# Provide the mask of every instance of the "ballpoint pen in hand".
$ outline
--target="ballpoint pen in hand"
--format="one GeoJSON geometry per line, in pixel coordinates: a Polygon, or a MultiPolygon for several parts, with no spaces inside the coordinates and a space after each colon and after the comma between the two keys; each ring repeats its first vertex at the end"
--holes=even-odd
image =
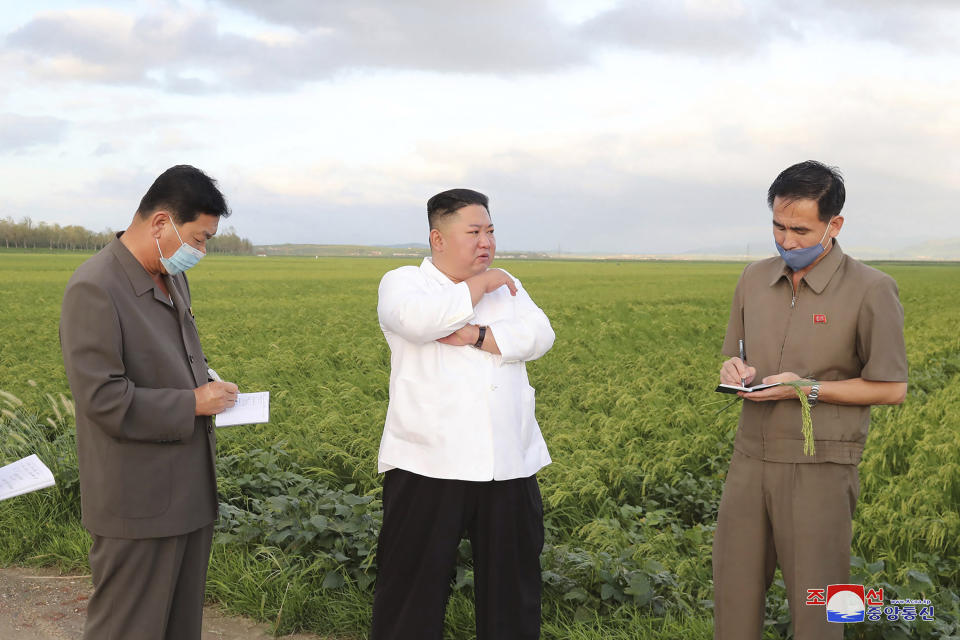
{"type": "MultiPolygon", "coordinates": [[[[740,358],[745,366],[745,361],[744,340],[740,338],[739,343],[739,348],[740,358]]],[[[741,378],[741,386],[746,387],[745,378],[741,378]]]]}

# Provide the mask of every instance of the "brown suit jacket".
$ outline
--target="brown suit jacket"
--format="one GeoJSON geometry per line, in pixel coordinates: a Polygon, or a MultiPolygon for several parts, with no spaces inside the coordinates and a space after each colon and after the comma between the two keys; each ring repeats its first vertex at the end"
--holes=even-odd
{"type": "Polygon", "coordinates": [[[194,389],[208,381],[206,363],[191,310],[190,290],[185,275],[165,276],[172,304],[122,242],[118,238],[76,269],[66,288],[60,323],[60,338],[66,371],[76,408],[77,437],[83,525],[94,535],[119,538],[148,538],[181,535],[212,523],[218,515],[215,470],[215,436],[211,417],[195,415],[194,389]]]}

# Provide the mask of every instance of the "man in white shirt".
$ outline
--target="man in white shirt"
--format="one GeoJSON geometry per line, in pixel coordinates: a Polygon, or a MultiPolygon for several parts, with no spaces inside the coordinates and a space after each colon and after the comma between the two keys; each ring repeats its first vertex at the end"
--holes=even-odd
{"type": "Polygon", "coordinates": [[[436,195],[427,202],[431,255],[419,267],[405,266],[386,273],[380,284],[378,310],[380,324],[391,351],[390,398],[379,455],[379,472],[385,472],[383,493],[384,519],[378,543],[378,571],[370,640],[440,640],[458,545],[465,531],[473,549],[477,640],[539,639],[541,587],[540,555],[543,544],[543,509],[535,473],[551,461],[534,415],[534,391],[528,381],[524,362],[539,358],[551,348],[555,335],[546,316],[532,301],[519,282],[503,270],[490,268],[496,245],[486,195],[467,189],[454,189],[436,195]]]}

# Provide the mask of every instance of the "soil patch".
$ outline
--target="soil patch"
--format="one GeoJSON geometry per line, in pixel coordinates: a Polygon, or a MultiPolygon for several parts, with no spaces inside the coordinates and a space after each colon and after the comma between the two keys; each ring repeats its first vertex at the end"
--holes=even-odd
{"type": "MultiPolygon", "coordinates": [[[[87,603],[93,589],[89,576],[62,576],[54,570],[15,567],[0,569],[0,640],[81,640],[87,603]]],[[[268,626],[239,616],[228,615],[215,606],[206,606],[204,614],[202,640],[265,640],[272,637],[268,631],[268,626]]],[[[287,640],[324,640],[321,636],[309,634],[295,634],[283,637],[287,640]]]]}

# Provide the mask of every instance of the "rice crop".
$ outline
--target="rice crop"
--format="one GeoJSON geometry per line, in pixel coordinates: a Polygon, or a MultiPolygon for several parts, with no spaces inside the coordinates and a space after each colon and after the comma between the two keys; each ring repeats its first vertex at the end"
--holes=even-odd
{"type": "MultiPolygon", "coordinates": [[[[724,476],[732,450],[739,401],[714,394],[730,300],[742,263],[515,261],[497,263],[517,276],[551,320],[558,338],[552,351],[527,367],[536,392],[537,416],[554,461],[539,474],[545,505],[544,638],[711,638],[711,544],[724,476]]],[[[365,637],[376,569],[375,542],[381,511],[376,457],[387,401],[390,356],[376,319],[377,284],[383,272],[412,261],[372,258],[272,258],[211,256],[190,272],[193,306],[209,365],[244,391],[271,391],[271,423],[220,429],[221,518],[211,563],[208,596],[229,608],[273,623],[279,634],[303,629],[344,638],[365,637]]],[[[903,406],[874,408],[870,435],[860,469],[861,493],[854,524],[852,582],[886,586],[886,597],[928,597],[936,605],[936,622],[849,624],[846,638],[949,638],[960,633],[960,336],[960,265],[890,263],[877,265],[897,279],[906,313],[910,387],[903,406]]],[[[58,395],[68,393],[57,340],[60,299],[68,277],[86,255],[0,252],[0,389],[12,395],[0,397],[0,464],[41,446],[59,460],[60,487],[0,503],[0,563],[54,564],[72,570],[85,567],[86,537],[79,524],[75,479],[70,470],[72,419],[58,395]]],[[[469,549],[464,542],[447,616],[448,638],[473,638],[469,549]]],[[[765,638],[786,638],[788,617],[782,583],[777,582],[769,597],[765,638]]]]}

